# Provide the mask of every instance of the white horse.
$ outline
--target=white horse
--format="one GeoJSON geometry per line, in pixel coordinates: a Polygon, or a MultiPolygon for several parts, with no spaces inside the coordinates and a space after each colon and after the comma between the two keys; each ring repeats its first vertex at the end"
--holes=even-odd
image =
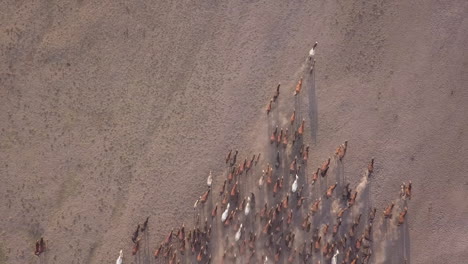
{"type": "Polygon", "coordinates": [[[223,222],[225,222],[226,218],[227,219],[229,211],[230,205],[230,203],[228,203],[226,208],[224,212],[222,213],[221,220],[223,222]]]}
{"type": "Polygon", "coordinates": [[[243,224],[241,223],[239,228],[235,235],[235,240],[236,242],[240,239],[242,230],[243,224]]]}
{"type": "Polygon", "coordinates": [[[124,251],[120,250],[119,256],[117,260],[116,259],[116,264],[122,264],[123,262],[123,252],[124,251]]]}
{"type": "Polygon", "coordinates": [[[207,179],[207,183],[208,187],[211,187],[213,179],[212,174],[211,170],[207,179]]]}
{"type": "Polygon", "coordinates": [[[246,206],[244,211],[245,215],[245,216],[249,216],[248,215],[250,212],[251,202],[251,198],[249,197],[251,196],[247,197],[247,201],[246,206]]]}
{"type": "Polygon", "coordinates": [[[312,60],[315,55],[315,49],[317,48],[318,42],[315,42],[315,43],[309,52],[309,60],[312,60]]]}
{"type": "Polygon", "coordinates": [[[291,189],[294,194],[297,190],[298,184],[298,176],[296,173],[295,177],[295,181],[293,182],[292,187],[291,189]]]}
{"type": "Polygon", "coordinates": [[[337,255],[339,254],[339,250],[336,250],[336,251],[332,258],[331,264],[337,264],[337,255]]]}

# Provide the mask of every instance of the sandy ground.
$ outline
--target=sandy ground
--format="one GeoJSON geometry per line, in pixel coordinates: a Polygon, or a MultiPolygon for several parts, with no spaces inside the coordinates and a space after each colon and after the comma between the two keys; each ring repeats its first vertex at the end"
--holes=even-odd
{"type": "MultiPolygon", "coordinates": [[[[465,160],[468,153],[468,3],[464,1],[315,1],[254,1],[225,3],[192,1],[11,1],[0,1],[0,264],[40,263],[32,253],[35,240],[42,235],[48,239],[50,248],[45,263],[114,263],[121,247],[129,255],[131,244],[130,237],[135,225],[151,214],[149,244],[157,245],[172,227],[193,222],[193,202],[205,189],[207,173],[223,174],[223,157],[229,147],[242,150],[241,156],[261,150],[267,120],[264,109],[278,81],[291,92],[300,74],[300,68],[312,44],[319,40],[314,86],[309,86],[302,110],[308,122],[306,140],[311,143],[310,168],[316,167],[345,139],[351,144],[343,167],[347,179],[356,185],[369,158],[376,157],[376,171],[370,191],[372,203],[380,209],[397,195],[401,181],[412,180],[415,187],[408,217],[407,253],[410,263],[468,263],[468,171],[465,160]]],[[[379,263],[398,263],[390,245],[379,263]]],[[[219,186],[224,178],[216,176],[214,185],[219,186]]]]}

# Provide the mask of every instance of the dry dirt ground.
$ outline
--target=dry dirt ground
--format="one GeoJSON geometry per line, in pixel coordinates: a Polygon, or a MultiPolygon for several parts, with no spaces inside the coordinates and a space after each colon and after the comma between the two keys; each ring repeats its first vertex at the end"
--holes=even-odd
{"type": "MultiPolygon", "coordinates": [[[[366,1],[358,0],[306,1],[143,1],[78,0],[74,1],[0,0],[0,264],[40,263],[32,253],[34,241],[43,234],[50,242],[46,263],[114,263],[120,249],[130,256],[130,236],[136,224],[150,214],[150,242],[156,246],[172,227],[193,221],[193,201],[204,191],[208,171],[221,176],[224,156],[228,148],[238,148],[247,153],[257,151],[267,121],[264,109],[277,83],[282,82],[285,94],[291,93],[309,49],[315,41],[319,41],[314,88],[308,89],[304,107],[307,118],[307,140],[311,142],[310,167],[315,167],[345,140],[349,140],[349,150],[343,167],[348,178],[354,185],[370,157],[376,157],[376,171],[371,191],[372,201],[380,209],[396,196],[402,181],[413,180],[414,191],[408,215],[408,258],[411,263],[468,263],[468,170],[465,161],[468,151],[468,1],[366,1]]],[[[397,263],[389,246],[378,263],[397,263]]],[[[214,186],[218,186],[224,179],[215,176],[214,186]]]]}

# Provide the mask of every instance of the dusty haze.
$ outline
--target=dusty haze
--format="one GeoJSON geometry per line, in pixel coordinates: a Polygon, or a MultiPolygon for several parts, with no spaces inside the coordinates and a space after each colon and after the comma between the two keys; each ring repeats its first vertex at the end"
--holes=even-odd
{"type": "Polygon", "coordinates": [[[349,150],[343,167],[349,180],[356,185],[369,158],[376,157],[376,171],[370,191],[376,206],[381,209],[397,195],[401,181],[413,180],[414,191],[408,216],[409,263],[468,263],[468,172],[466,160],[468,147],[468,1],[246,1],[88,1],[24,1],[2,0],[0,7],[0,264],[40,263],[33,253],[34,241],[43,234],[49,241],[48,263],[114,263],[121,248],[129,255],[131,234],[135,225],[151,214],[149,243],[158,244],[172,227],[193,221],[193,201],[204,191],[208,172],[213,169],[215,186],[221,183],[223,157],[231,147],[251,153],[257,150],[267,121],[264,109],[278,82],[291,92],[310,48],[315,41],[319,42],[316,59],[315,86],[306,96],[308,139],[311,144],[310,167],[317,167],[339,143],[349,140],[349,150]]]}

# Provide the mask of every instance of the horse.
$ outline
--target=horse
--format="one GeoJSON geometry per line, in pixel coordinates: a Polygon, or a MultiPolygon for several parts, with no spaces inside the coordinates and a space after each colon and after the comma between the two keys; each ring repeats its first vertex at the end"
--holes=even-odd
{"type": "Polygon", "coordinates": [[[236,181],[236,182],[232,188],[230,194],[231,196],[235,196],[237,193],[238,181],[236,181]]]}
{"type": "Polygon", "coordinates": [[[323,235],[325,238],[328,232],[329,226],[329,225],[330,224],[324,224],[323,228],[322,229],[323,235]]]}
{"type": "Polygon", "coordinates": [[[155,250],[154,255],[155,258],[158,258],[163,248],[163,243],[161,243],[159,247],[155,250]]]}
{"type": "Polygon", "coordinates": [[[385,218],[390,218],[392,215],[392,211],[394,207],[394,203],[393,201],[390,205],[385,208],[383,214],[385,218]]]}
{"type": "Polygon", "coordinates": [[[339,160],[341,161],[344,157],[346,153],[347,145],[347,141],[345,141],[343,145],[342,143],[337,149],[336,148],[335,155],[338,156],[339,160]]]}
{"type": "Polygon", "coordinates": [[[149,217],[149,215],[144,222],[142,227],[140,229],[141,232],[145,232],[145,231],[148,225],[149,217]]]}
{"type": "Polygon", "coordinates": [[[371,209],[370,208],[368,220],[370,223],[373,223],[374,219],[375,219],[376,213],[377,208],[373,207],[375,208],[371,209]]]}
{"type": "Polygon", "coordinates": [[[311,182],[312,186],[318,179],[318,176],[320,171],[320,167],[319,169],[318,167],[315,173],[313,173],[312,178],[312,184],[311,182]]]}
{"type": "Polygon", "coordinates": [[[224,212],[222,213],[221,217],[221,221],[224,222],[225,222],[226,218],[227,219],[229,211],[230,205],[230,203],[228,203],[226,208],[224,212]]]}
{"type": "Polygon", "coordinates": [[[369,178],[370,177],[374,170],[374,158],[372,158],[368,165],[368,170],[367,168],[368,174],[369,178]]]}
{"type": "Polygon", "coordinates": [[[409,200],[411,200],[411,195],[412,183],[413,182],[409,181],[408,185],[405,189],[405,196],[408,197],[409,200]]]}
{"type": "Polygon", "coordinates": [[[210,188],[212,184],[213,180],[213,178],[211,170],[210,170],[209,174],[207,178],[207,186],[210,188]]]}
{"type": "Polygon", "coordinates": [[[216,203],[211,213],[212,218],[213,218],[217,215],[218,203],[216,203]]]}
{"type": "Polygon", "coordinates": [[[324,177],[325,177],[329,168],[331,158],[328,158],[324,163],[323,161],[321,168],[320,167],[321,176],[324,177]]]}
{"type": "Polygon", "coordinates": [[[277,147],[278,147],[281,142],[283,135],[283,128],[281,128],[280,132],[277,138],[277,145],[276,143],[277,147]]]}
{"type": "Polygon", "coordinates": [[[320,198],[314,202],[310,210],[311,210],[312,214],[314,214],[319,210],[319,206],[321,201],[321,198],[320,198]]]}
{"type": "Polygon", "coordinates": [[[134,257],[139,250],[140,246],[140,242],[141,238],[137,240],[136,241],[132,249],[132,254],[134,257]]]}
{"type": "Polygon", "coordinates": [[[200,199],[199,199],[201,203],[205,203],[206,202],[210,192],[211,188],[207,188],[209,189],[201,195],[203,196],[200,196],[200,199]]]}
{"type": "Polygon", "coordinates": [[[318,45],[318,42],[315,42],[313,46],[309,52],[308,60],[310,61],[313,60],[313,59],[315,55],[315,51],[318,45]]]}
{"type": "Polygon", "coordinates": [[[120,250],[119,255],[119,256],[116,261],[116,264],[122,264],[123,262],[123,250],[120,250]]]}
{"type": "Polygon", "coordinates": [[[320,244],[321,238],[321,236],[319,236],[317,240],[316,240],[314,244],[315,244],[315,251],[319,251],[321,247],[321,242],[320,244]]]}
{"type": "Polygon", "coordinates": [[[280,259],[282,249],[280,248],[282,247],[279,247],[276,252],[274,258],[276,263],[278,263],[280,259]]]}
{"type": "Polygon", "coordinates": [[[303,78],[301,77],[297,84],[295,88],[295,91],[294,95],[296,95],[300,93],[302,86],[302,84],[303,78]]]}
{"type": "Polygon", "coordinates": [[[290,168],[290,172],[294,172],[296,171],[297,159],[297,155],[295,158],[291,163],[290,168]]]}
{"type": "Polygon", "coordinates": [[[298,129],[298,135],[301,136],[302,136],[302,135],[304,131],[305,123],[305,119],[303,119],[299,128],[298,129]]]}
{"type": "Polygon", "coordinates": [[[288,144],[288,128],[286,128],[283,138],[283,145],[285,148],[288,144]]]}
{"type": "Polygon", "coordinates": [[[351,197],[348,201],[348,207],[350,207],[354,205],[355,203],[356,197],[357,199],[358,192],[356,191],[351,197]]]}
{"type": "Polygon", "coordinates": [[[133,232],[132,241],[134,243],[136,243],[137,240],[139,235],[140,225],[138,224],[136,229],[134,233],[133,232]]]}
{"type": "Polygon", "coordinates": [[[229,160],[230,162],[232,152],[232,148],[231,151],[230,149],[225,159],[225,163],[228,164],[229,160]]]}
{"type": "Polygon", "coordinates": [[[276,126],[275,129],[272,134],[270,138],[270,144],[271,144],[276,140],[276,136],[278,132],[278,126],[276,126]]]}
{"type": "Polygon", "coordinates": [[[46,251],[46,244],[42,236],[40,239],[36,241],[35,248],[35,253],[33,253],[37,256],[38,256],[44,252],[46,251]]]}
{"type": "Polygon", "coordinates": [[[222,195],[225,191],[227,180],[224,180],[224,182],[219,192],[219,195],[222,196],[222,195]]]}
{"type": "Polygon", "coordinates": [[[230,165],[231,166],[235,165],[235,164],[237,160],[238,150],[235,150],[235,152],[231,162],[230,165]]]}
{"type": "Polygon", "coordinates": [[[345,207],[345,208],[340,209],[337,214],[337,219],[343,218],[342,217],[344,213],[348,208],[345,207]]]}
{"type": "Polygon", "coordinates": [[[293,125],[295,120],[296,112],[294,109],[293,112],[290,118],[290,122],[291,126],[293,125]]]}
{"type": "Polygon", "coordinates": [[[269,104],[267,105],[266,112],[268,116],[272,108],[273,99],[270,99],[269,104]]]}
{"type": "Polygon", "coordinates": [[[342,222],[341,219],[341,217],[338,221],[338,223],[334,225],[333,230],[332,236],[335,237],[337,235],[339,228],[340,227],[342,222]]]}
{"type": "Polygon", "coordinates": [[[279,82],[276,90],[276,93],[274,94],[273,99],[274,103],[278,98],[280,93],[279,89],[280,91],[280,85],[281,85],[279,82]]]}
{"type": "Polygon", "coordinates": [[[303,162],[306,162],[308,160],[309,152],[309,144],[305,149],[305,150],[303,154],[303,162]]]}
{"type": "Polygon", "coordinates": [[[334,190],[337,186],[338,183],[337,182],[333,185],[329,186],[326,192],[326,196],[327,200],[329,197],[330,199],[332,195],[334,190]]]}
{"type": "Polygon", "coordinates": [[[171,229],[170,233],[168,235],[165,240],[165,244],[167,245],[171,243],[169,242],[171,242],[174,229],[171,229]]]}
{"type": "Polygon", "coordinates": [[[283,208],[287,209],[288,208],[289,198],[289,192],[283,200],[282,203],[283,208]]]}
{"type": "Polygon", "coordinates": [[[296,173],[295,178],[295,179],[292,185],[291,189],[292,193],[295,193],[297,191],[298,185],[298,176],[296,173]]]}
{"type": "Polygon", "coordinates": [[[408,209],[406,206],[402,212],[400,212],[398,219],[398,226],[402,225],[404,223],[406,214],[407,214],[408,209]]]}
{"type": "Polygon", "coordinates": [[[243,224],[241,223],[239,228],[235,235],[235,240],[236,242],[240,239],[242,230],[243,224]]]}

